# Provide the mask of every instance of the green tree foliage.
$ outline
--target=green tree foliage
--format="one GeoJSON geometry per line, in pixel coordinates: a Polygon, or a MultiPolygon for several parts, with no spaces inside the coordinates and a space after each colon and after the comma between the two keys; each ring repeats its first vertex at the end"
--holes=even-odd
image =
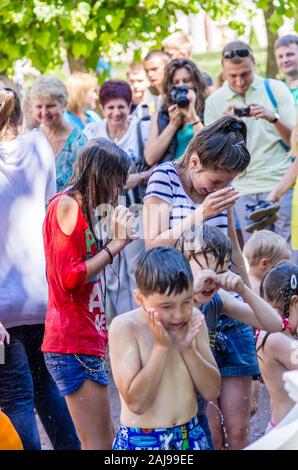
{"type": "MultiPolygon", "coordinates": [[[[101,53],[109,53],[113,45],[120,44],[125,48],[136,41],[145,42],[149,40],[156,41],[157,47],[161,39],[168,34],[169,27],[175,20],[175,14],[178,9],[186,14],[198,12],[201,7],[205,10],[215,19],[224,17],[229,18],[231,26],[241,31],[242,25],[236,22],[232,15],[239,7],[244,8],[242,0],[102,0],[0,0],[0,72],[9,70],[16,59],[24,57],[31,58],[34,66],[43,71],[62,64],[67,56],[72,69],[79,68],[95,69],[98,58],[101,53]]],[[[270,26],[273,30],[278,28],[282,22],[282,16],[294,18],[297,8],[297,0],[277,0],[274,12],[270,19],[270,26]]],[[[270,0],[255,0],[256,5],[264,10],[268,7],[270,0]]]]}

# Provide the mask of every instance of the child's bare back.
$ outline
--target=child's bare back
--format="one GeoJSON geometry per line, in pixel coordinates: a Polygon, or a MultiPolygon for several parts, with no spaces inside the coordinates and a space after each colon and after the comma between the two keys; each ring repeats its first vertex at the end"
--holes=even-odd
{"type": "MultiPolygon", "coordinates": [[[[298,364],[294,364],[293,357],[298,347],[298,341],[293,339],[285,332],[270,334],[265,342],[265,345],[258,350],[259,365],[262,377],[267,386],[271,402],[271,420],[272,424],[276,425],[287,415],[294,405],[294,403],[289,397],[284,387],[284,383],[282,379],[283,373],[289,370],[298,369],[298,364]]],[[[264,340],[265,332],[262,331],[258,337],[257,347],[260,347],[264,340]]]]}

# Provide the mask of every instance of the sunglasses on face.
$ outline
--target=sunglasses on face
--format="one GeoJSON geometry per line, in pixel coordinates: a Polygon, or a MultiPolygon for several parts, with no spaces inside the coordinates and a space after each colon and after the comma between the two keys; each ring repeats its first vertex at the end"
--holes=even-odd
{"type": "Polygon", "coordinates": [[[226,59],[231,59],[236,56],[243,58],[247,57],[250,55],[250,51],[247,49],[236,49],[234,50],[228,51],[223,54],[223,58],[226,59]]]}

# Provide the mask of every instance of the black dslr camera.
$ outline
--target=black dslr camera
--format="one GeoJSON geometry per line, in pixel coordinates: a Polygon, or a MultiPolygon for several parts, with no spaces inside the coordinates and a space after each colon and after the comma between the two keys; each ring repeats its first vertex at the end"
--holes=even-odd
{"type": "Polygon", "coordinates": [[[234,107],[234,112],[237,117],[246,117],[250,116],[250,106],[246,106],[248,107],[234,107]]]}
{"type": "Polygon", "coordinates": [[[189,105],[189,100],[187,96],[189,90],[187,86],[182,85],[180,86],[175,86],[172,90],[170,94],[173,104],[177,104],[179,108],[187,108],[189,105]]]}

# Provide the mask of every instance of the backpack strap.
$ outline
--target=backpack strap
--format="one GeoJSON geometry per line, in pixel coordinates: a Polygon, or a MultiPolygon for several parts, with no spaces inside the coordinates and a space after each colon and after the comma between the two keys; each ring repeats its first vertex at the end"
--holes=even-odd
{"type": "MultiPolygon", "coordinates": [[[[273,94],[272,90],[270,86],[270,82],[268,78],[265,78],[264,81],[264,85],[268,96],[270,100],[272,105],[276,111],[278,111],[278,107],[277,102],[273,94]]],[[[285,143],[281,138],[279,142],[283,149],[288,152],[290,151],[291,147],[285,143]]]]}
{"type": "Polygon", "coordinates": [[[268,78],[265,78],[264,81],[265,88],[268,96],[272,104],[276,111],[278,108],[277,103],[270,86],[270,82],[268,78]]]}

